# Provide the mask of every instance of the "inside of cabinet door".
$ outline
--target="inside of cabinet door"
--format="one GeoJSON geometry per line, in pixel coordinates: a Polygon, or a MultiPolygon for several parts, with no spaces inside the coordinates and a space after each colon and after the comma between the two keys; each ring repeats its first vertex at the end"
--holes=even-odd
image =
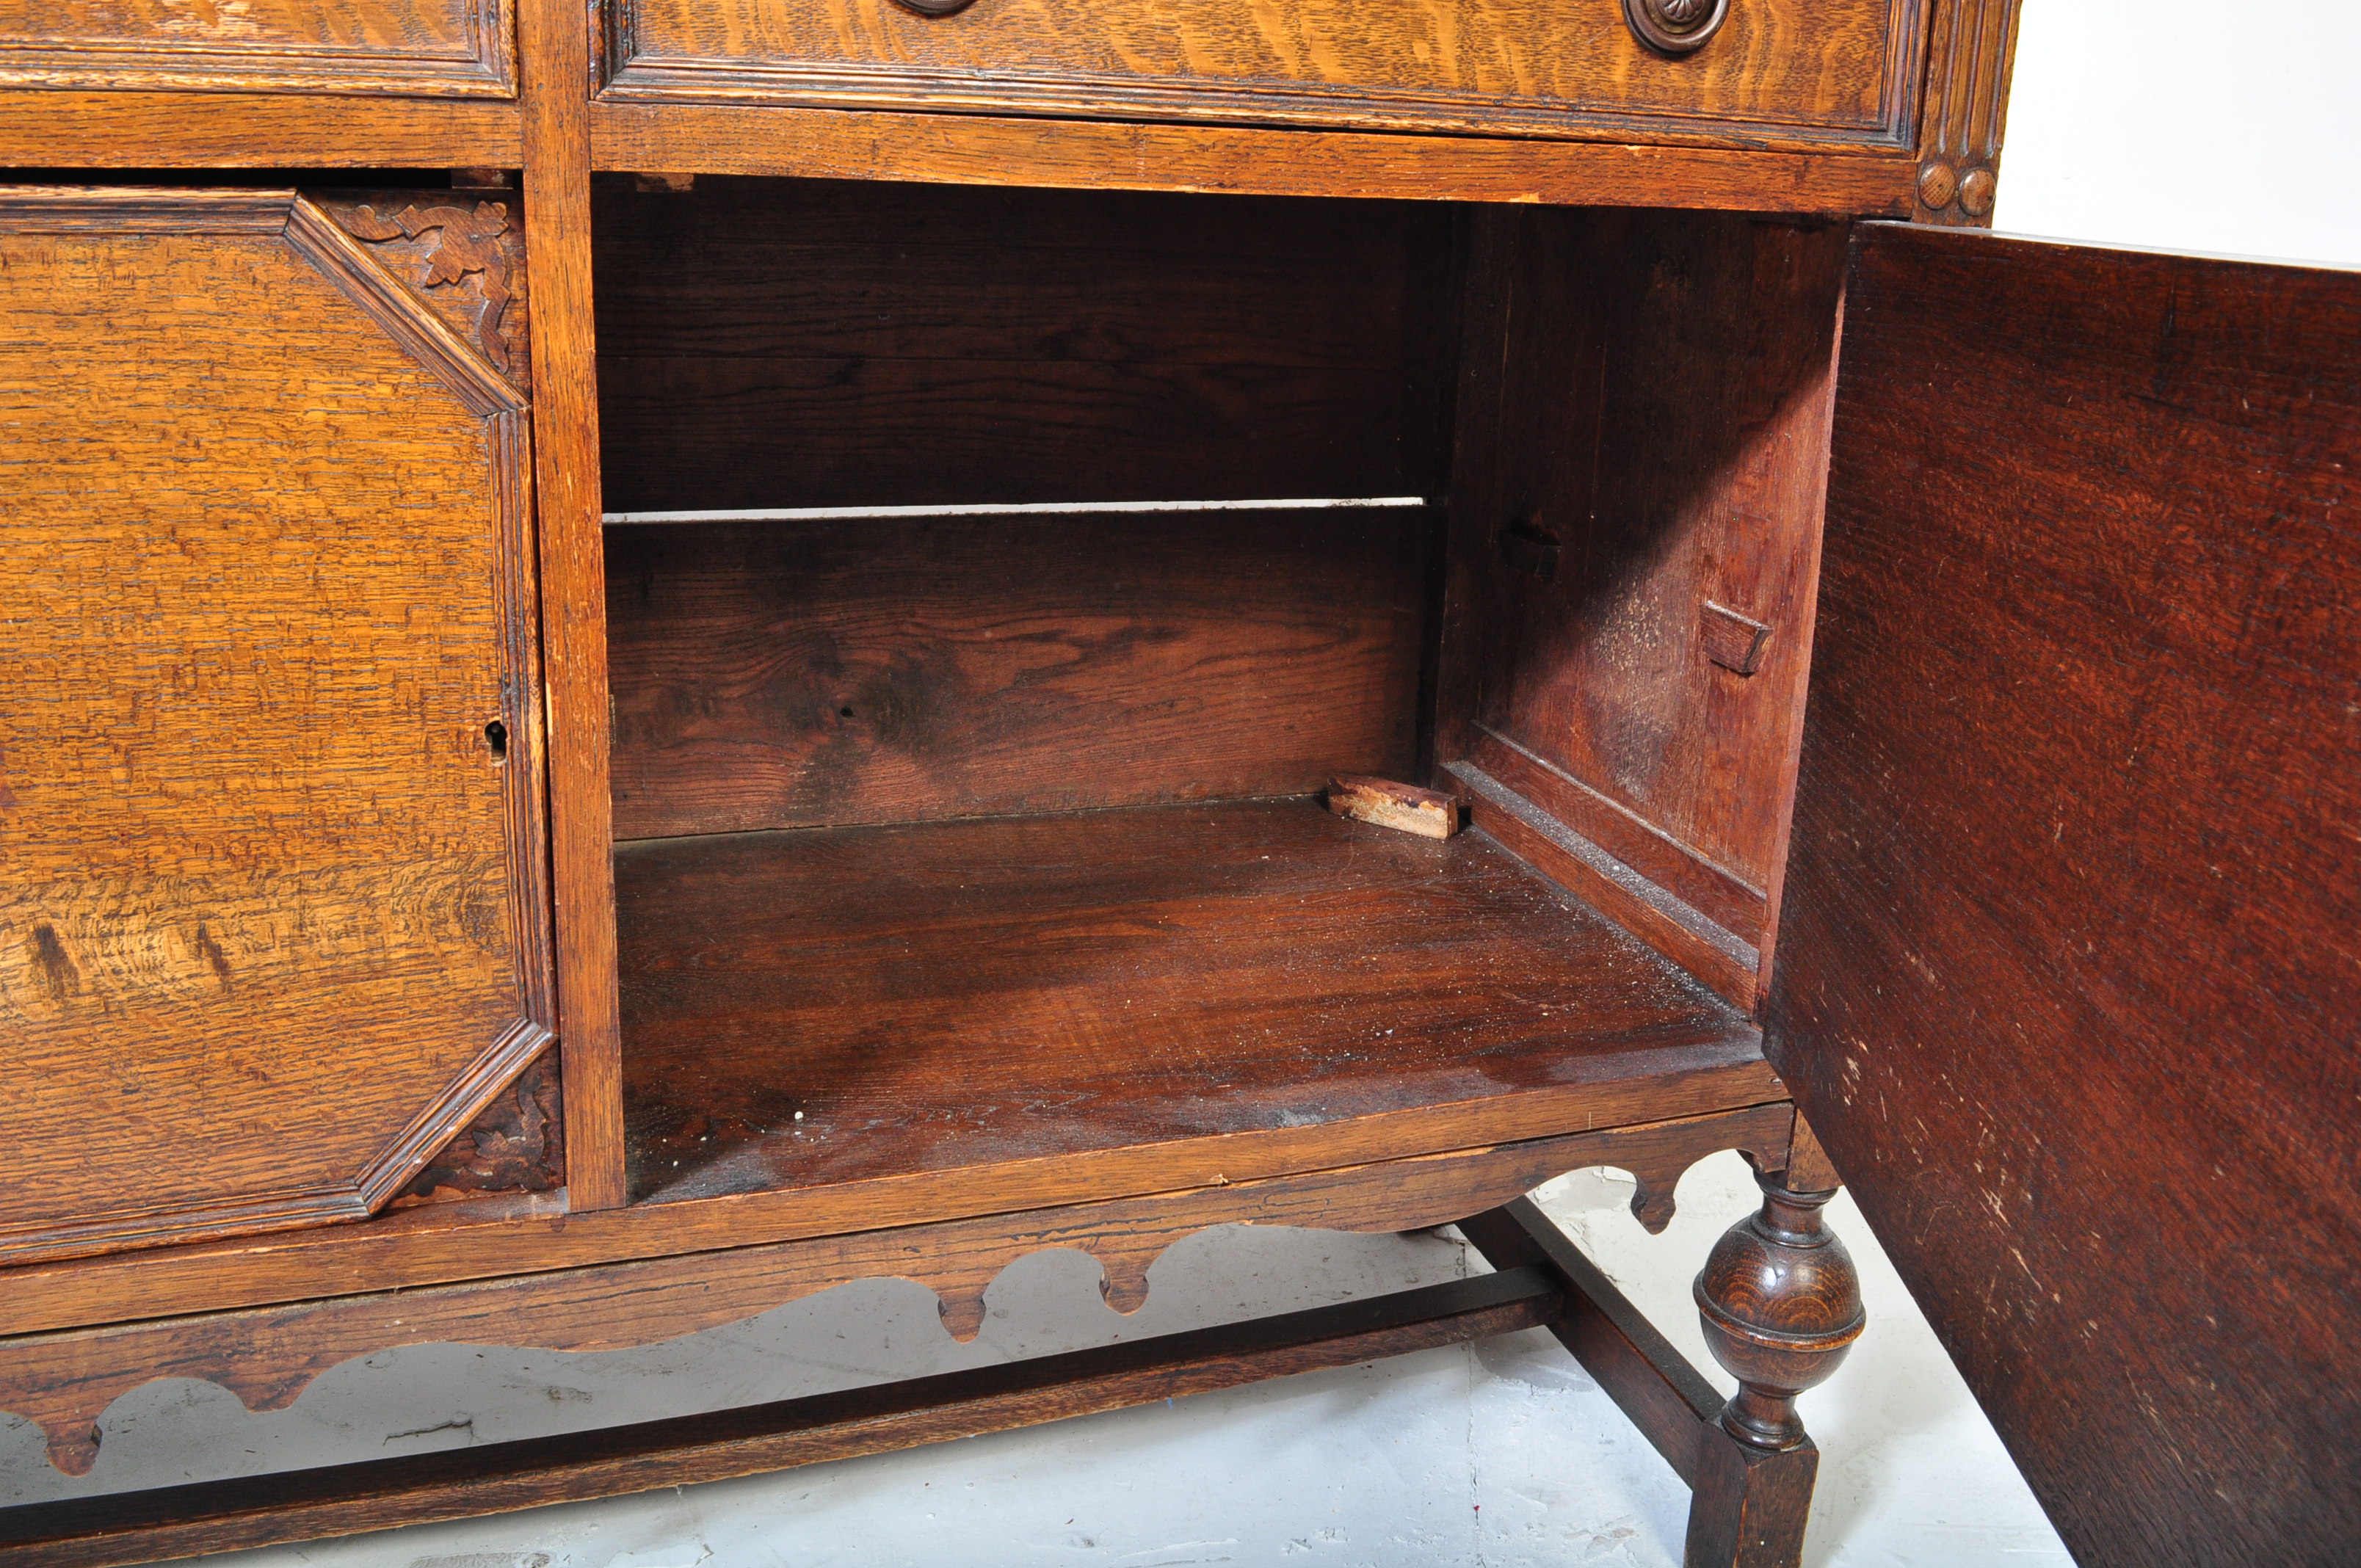
{"type": "Polygon", "coordinates": [[[2334,1562],[2361,1538],[2361,1410],[2349,1373],[2354,1305],[2361,1297],[2361,1168],[2355,1161],[2361,1010],[2360,557],[2353,521],[2361,439],[2361,275],[1875,225],[1860,230],[1850,275],[1814,671],[1767,1042],[1893,1259],[2079,1561],[2334,1562]]]}
{"type": "Polygon", "coordinates": [[[1335,1133],[1323,1158],[1405,1153],[1564,1116],[1757,1050],[1752,1003],[1801,691],[1840,231],[1777,222],[1569,211],[1484,215],[1443,205],[700,180],[686,190],[620,177],[600,184],[596,237],[628,1136],[635,1195],[669,1200],[1305,1129],[1335,1133]],[[1438,784],[1468,802],[1475,830],[1430,840],[1329,814],[1320,794],[1339,774],[1438,784]],[[1520,576],[1523,545],[1552,554],[1554,577],[1520,576]]]}

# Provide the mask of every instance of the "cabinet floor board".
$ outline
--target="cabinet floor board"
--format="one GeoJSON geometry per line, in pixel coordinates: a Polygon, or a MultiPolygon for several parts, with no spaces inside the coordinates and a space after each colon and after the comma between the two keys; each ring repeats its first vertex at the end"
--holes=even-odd
{"type": "Polygon", "coordinates": [[[1476,833],[1439,842],[1342,820],[1301,799],[640,841],[617,850],[629,1140],[634,1196],[662,1201],[839,1183],[1285,1129],[1313,1129],[1392,1113],[1573,1092],[1574,1131],[1581,1091],[1706,1054],[1752,1055],[1760,1047],[1751,1023],[1476,833]]]}

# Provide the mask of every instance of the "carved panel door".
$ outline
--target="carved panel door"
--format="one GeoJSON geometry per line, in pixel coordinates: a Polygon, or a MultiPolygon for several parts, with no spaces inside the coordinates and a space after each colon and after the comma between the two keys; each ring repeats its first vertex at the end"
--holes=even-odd
{"type": "Polygon", "coordinates": [[[2349,1563],[2361,1516],[2361,275],[2092,249],[1875,225],[1854,237],[1803,761],[1766,1023],[1767,1045],[1875,1228],[2079,1561],[2089,1563],[2349,1563]]]}
{"type": "MultiPolygon", "coordinates": [[[[550,1039],[550,971],[525,400],[488,356],[483,277],[433,302],[387,269],[323,206],[290,192],[0,191],[0,1263],[360,1216],[389,1199],[550,1039]]],[[[445,273],[511,274],[501,210],[353,209],[361,231],[409,243],[439,220],[458,249],[445,273]]]]}

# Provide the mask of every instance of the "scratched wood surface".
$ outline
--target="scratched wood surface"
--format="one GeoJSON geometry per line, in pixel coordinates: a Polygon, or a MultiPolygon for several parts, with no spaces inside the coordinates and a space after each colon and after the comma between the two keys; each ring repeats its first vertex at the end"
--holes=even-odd
{"type": "Polygon", "coordinates": [[[2361,1533],[2361,1414],[2353,1353],[2361,1292],[2361,1059],[2354,1036],[2361,1008],[2361,712],[2360,367],[2361,275],[2070,247],[1881,225],[1857,239],[1848,298],[1813,692],[1766,1034],[1814,1128],[2078,1561],[2107,1564],[2348,1562],[2361,1533]]]}
{"type": "Polygon", "coordinates": [[[1751,1055],[1754,1030],[1732,1010],[1473,833],[1436,841],[1338,818],[1308,799],[642,841],[618,848],[627,1104],[635,1191],[674,1200],[1016,1162],[1286,1128],[1328,1133],[1340,1149],[1356,1120],[1494,1101],[1503,1124],[1526,1094],[1590,1125],[1584,1087],[1691,1064],[1690,1050],[1751,1055]]]}
{"type": "Polygon", "coordinates": [[[10,500],[0,523],[0,1031],[11,1043],[0,1100],[0,1255],[14,1259],[357,1215],[388,1198],[547,1038],[535,699],[518,401],[486,367],[460,381],[415,350],[448,330],[318,212],[280,193],[132,195],[0,194],[0,460],[10,500]],[[291,217],[313,225],[304,253],[289,239],[291,217]]]}
{"type": "Polygon", "coordinates": [[[1805,696],[1844,227],[1708,214],[1547,210],[1484,215],[1476,234],[1443,637],[1436,760],[1468,764],[1659,889],[1639,897],[1562,856],[1550,868],[1743,1003],[1752,996],[1780,862],[1805,696]],[[1720,630],[1733,614],[1766,628],[1749,670],[1721,659],[1720,630]]]}
{"type": "MultiPolygon", "coordinates": [[[[513,9],[503,0],[363,0],[327,7],[294,0],[111,0],[105,5],[46,5],[36,0],[0,0],[0,86],[377,93],[496,98],[514,95],[513,9]]],[[[38,113],[36,104],[19,104],[13,112],[38,113]]]]}
{"type": "Polygon", "coordinates": [[[1654,1231],[1670,1220],[1678,1177],[1703,1156],[1734,1146],[1777,1164],[1794,1122],[1791,1105],[1774,1101],[1732,1112],[1107,1202],[1077,1204],[589,1267],[558,1269],[455,1286],[356,1295],[252,1311],[221,1311],[76,1332],[0,1337],[0,1409],[42,1426],[52,1463],[67,1474],[86,1474],[99,1454],[106,1409],[126,1392],[161,1376],[203,1379],[233,1391],[250,1410],[287,1409],[328,1368],[404,1344],[460,1343],[590,1351],[655,1343],[752,1318],[786,1302],[858,1279],[911,1278],[937,1293],[944,1331],[965,1343],[984,1324],[987,1287],[1015,1260],[1046,1249],[1077,1250],[1102,1265],[1102,1299],[1118,1313],[1135,1313],[1149,1298],[1151,1265],[1176,1241],[1215,1224],[1245,1223],[1381,1234],[1455,1222],[1581,1167],[1612,1165],[1639,1176],[1633,1212],[1654,1231]]]}
{"type": "Polygon", "coordinates": [[[1192,119],[1540,134],[1617,130],[1731,142],[1828,147],[1906,140],[1918,7],[1893,0],[1823,0],[1813,5],[1736,3],[1719,34],[1693,55],[1669,60],[1638,42],[1616,4],[1499,0],[1414,8],[1313,0],[1246,9],[1206,0],[1117,0],[1080,12],[1037,0],[983,0],[955,16],[922,17],[887,0],[609,0],[609,97],[1061,112],[1099,117],[1192,119]]]}

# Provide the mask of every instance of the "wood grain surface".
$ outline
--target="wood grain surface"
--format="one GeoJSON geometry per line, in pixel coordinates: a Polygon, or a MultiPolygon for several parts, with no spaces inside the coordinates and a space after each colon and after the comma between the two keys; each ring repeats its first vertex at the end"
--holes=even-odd
{"type": "Polygon", "coordinates": [[[17,169],[110,170],[518,167],[523,159],[519,109],[510,102],[127,89],[82,92],[54,90],[0,93],[0,165],[17,169]]]}
{"type": "Polygon", "coordinates": [[[1334,817],[1310,799],[629,843],[617,850],[626,1072],[634,1191],[672,1201],[768,1188],[807,1187],[1266,1130],[1314,1127],[1420,1108],[1559,1091],[1572,1115],[1593,1075],[1622,1077],[1653,1050],[1752,1049],[1752,1030],[1734,1013],[1474,835],[1426,841],[1334,817]]]}
{"type": "Polygon", "coordinates": [[[1739,5],[1710,46],[1677,60],[1648,49],[1629,31],[1619,5],[1499,0],[1424,10],[1304,0],[1252,13],[1202,0],[1115,0],[1081,15],[1034,0],[983,0],[951,17],[924,17],[886,0],[610,0],[608,100],[671,99],[1062,114],[1100,118],[1202,119],[1405,130],[1681,137],[1752,145],[1836,148],[1906,142],[1915,104],[1917,6],[1889,0],[1823,0],[1817,5],[1739,5]]]}
{"type": "Polygon", "coordinates": [[[2353,1352],[2361,1291],[2361,555],[2352,523],[2361,457],[2361,276],[2092,249],[1881,225],[1861,231],[1851,269],[1810,714],[1769,1023],[1773,1050],[1868,1218],[2078,1560],[2093,1564],[2341,1562],[2361,1537],[2361,1453],[2353,1352]]]}
{"type": "Polygon", "coordinates": [[[0,87],[367,93],[507,98],[515,94],[513,15],[509,0],[368,0],[327,8],[292,0],[240,0],[219,5],[176,0],[112,0],[104,5],[43,5],[33,0],[0,0],[0,87]]]}
{"type": "Polygon", "coordinates": [[[0,1014],[14,1046],[0,1102],[0,1255],[15,1259],[358,1216],[391,1197],[547,1040],[549,1010],[524,436],[517,394],[319,210],[283,192],[11,191],[0,194],[0,454],[14,474],[0,549],[11,613],[0,642],[0,1014]]]}
{"type": "Polygon", "coordinates": [[[1915,221],[1959,226],[1989,225],[1993,212],[2021,0],[1936,0],[1930,19],[1927,79],[1918,141],[1920,163],[1915,221]]]}
{"type": "Polygon", "coordinates": [[[589,108],[597,169],[1104,190],[1730,209],[1762,212],[1907,214],[1915,199],[1916,166],[1900,151],[1810,154],[1601,142],[1564,142],[825,109],[598,102],[589,108]]]}
{"type": "Polygon", "coordinates": [[[1448,225],[1434,208],[719,179],[680,194],[642,192],[611,181],[598,188],[598,329],[607,505],[610,511],[802,506],[1425,495],[1442,483],[1448,225]]]}
{"type": "Polygon", "coordinates": [[[567,0],[521,0],[518,18],[527,158],[522,188],[544,324],[533,339],[537,505],[543,646],[550,719],[550,836],[565,1076],[569,1201],[586,1211],[624,1202],[615,958],[606,627],[588,122],[582,86],[590,47],[588,15],[567,0]]]}
{"type": "Polygon", "coordinates": [[[1417,509],[884,519],[609,528],[608,562],[617,833],[628,839],[1310,793],[1340,769],[1406,772],[1413,758],[1427,562],[1437,519],[1417,509]]]}
{"type": "Polygon", "coordinates": [[[679,1256],[84,1331],[0,1339],[0,1409],[37,1422],[47,1433],[51,1461],[67,1473],[87,1472],[96,1456],[106,1409],[125,1393],[159,1376],[203,1379],[231,1390],[252,1410],[285,1409],[321,1374],[352,1359],[413,1343],[478,1343],[583,1352],[653,1343],[750,1319],[793,1300],[862,1278],[907,1277],[936,1292],[946,1332],[971,1341],[983,1324],[986,1288],[1015,1260],[1046,1249],[1078,1250],[1102,1265],[1101,1295],[1113,1310],[1131,1314],[1148,1300],[1150,1266],[1176,1242],[1214,1224],[1242,1223],[1379,1233],[1444,1224],[1510,1199],[1573,1168],[1607,1164],[1635,1172],[1642,1185],[1633,1205],[1652,1229],[1663,1229],[1681,1172],[1703,1156],[1737,1146],[1775,1162],[1794,1120],[1790,1107],[1775,1102],[1733,1113],[1176,1193],[679,1256]]]}
{"type": "Polygon", "coordinates": [[[665,1488],[979,1434],[1521,1331],[1550,1321],[1562,1299],[1552,1282],[1535,1271],[1514,1270],[1272,1317],[778,1403],[438,1453],[0,1511],[0,1563],[89,1568],[525,1508],[557,1501],[665,1488]]]}
{"type": "Polygon", "coordinates": [[[1582,895],[1609,903],[1652,943],[1745,1005],[1755,992],[1784,841],[1806,675],[1844,228],[1715,214],[1547,211],[1485,215],[1474,234],[1439,681],[1437,762],[1468,764],[1512,795],[1499,815],[1527,846],[1582,895]],[[1749,674],[1718,660],[1717,620],[1733,610],[1771,629],[1749,674]],[[1546,578],[1524,567],[1508,543],[1544,540],[1559,559],[1546,578]],[[1553,823],[1578,839],[1558,854],[1553,823]]]}

